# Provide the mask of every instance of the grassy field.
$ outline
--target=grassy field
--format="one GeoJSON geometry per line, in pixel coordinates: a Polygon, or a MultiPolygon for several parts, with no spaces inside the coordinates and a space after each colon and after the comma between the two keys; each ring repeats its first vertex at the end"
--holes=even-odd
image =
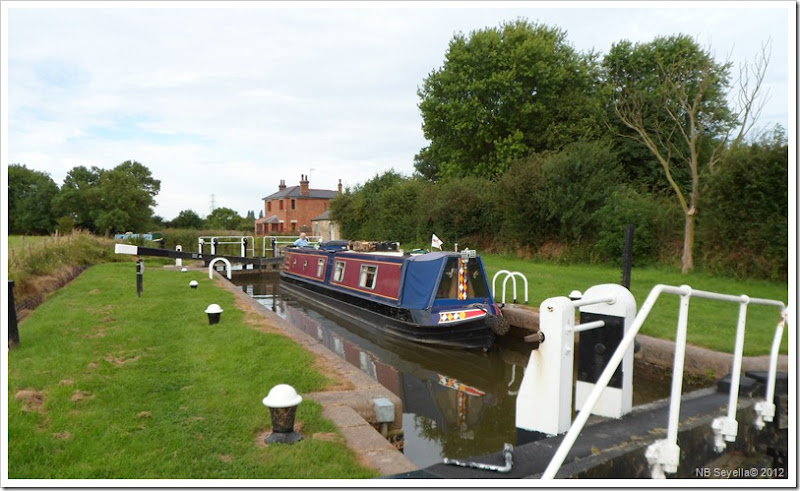
{"type": "Polygon", "coordinates": [[[207,275],[197,272],[182,273],[146,263],[143,296],[136,296],[134,262],[95,265],[52,296],[20,324],[21,345],[9,353],[9,427],[8,460],[9,478],[70,479],[120,478],[127,479],[201,478],[205,479],[324,478],[366,478],[376,474],[360,465],[332,423],[322,417],[320,405],[307,399],[298,407],[297,426],[306,438],[293,446],[264,446],[260,441],[271,427],[268,409],[261,402],[274,384],[289,383],[301,394],[322,389],[331,382],[313,366],[313,357],[289,339],[260,324],[265,321],[236,307],[233,295],[213,284],[207,275]],[[204,309],[213,302],[225,309],[220,324],[210,327],[204,309]],[[187,286],[192,278],[201,284],[196,291],[187,286]]]}
{"type": "MultiPolygon", "coordinates": [[[[490,283],[495,273],[502,269],[521,272],[527,277],[529,284],[529,304],[536,307],[545,299],[556,296],[566,296],[573,290],[583,291],[594,285],[606,283],[620,284],[621,274],[620,268],[598,265],[556,265],[523,260],[512,257],[487,254],[482,254],[490,283]]],[[[638,310],[655,284],[679,286],[686,284],[694,289],[729,294],[788,301],[788,285],[757,280],[745,281],[710,276],[699,273],[684,275],[677,271],[655,268],[634,268],[632,272],[631,291],[636,299],[638,310]]],[[[738,314],[738,304],[694,298],[690,301],[688,333],[688,343],[724,352],[733,352],[738,314]]],[[[749,304],[744,348],[745,356],[769,354],[779,313],[777,308],[749,304]]],[[[675,339],[679,301],[679,296],[662,294],[640,332],[647,335],[667,339],[675,339]]],[[[788,353],[788,329],[785,328],[780,353],[788,353]]],[[[511,302],[512,290],[509,280],[506,293],[506,301],[511,302]]],[[[522,285],[518,281],[518,300],[523,301],[522,285]]],[[[499,297],[503,278],[498,277],[497,288],[499,297]]]]}

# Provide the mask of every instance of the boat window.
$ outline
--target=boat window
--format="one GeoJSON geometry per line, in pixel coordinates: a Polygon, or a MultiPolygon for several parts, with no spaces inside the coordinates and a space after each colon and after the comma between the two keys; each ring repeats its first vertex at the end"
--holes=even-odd
{"type": "MultiPolygon", "coordinates": [[[[458,299],[458,264],[459,258],[452,257],[447,260],[438,288],[436,298],[441,298],[458,299]]],[[[468,260],[467,269],[467,298],[484,298],[489,296],[483,273],[476,259],[472,258],[468,260]]]]}
{"type": "Polygon", "coordinates": [[[486,298],[490,296],[485,278],[482,270],[479,265],[478,260],[474,258],[470,258],[468,264],[468,297],[473,298],[486,298]]]}
{"type": "Polygon", "coordinates": [[[335,264],[335,269],[333,277],[333,281],[337,282],[341,282],[343,280],[345,267],[345,262],[341,261],[337,261],[335,264]]]}
{"type": "Polygon", "coordinates": [[[359,285],[362,287],[370,289],[374,289],[375,285],[375,281],[378,267],[373,265],[361,265],[361,271],[359,285]]]}
{"type": "Polygon", "coordinates": [[[322,277],[324,269],[325,261],[324,259],[319,259],[318,262],[317,273],[317,277],[322,277]]]}
{"type": "Polygon", "coordinates": [[[458,298],[458,258],[454,257],[447,258],[447,261],[438,287],[436,298],[450,298],[454,299],[458,298]]]}

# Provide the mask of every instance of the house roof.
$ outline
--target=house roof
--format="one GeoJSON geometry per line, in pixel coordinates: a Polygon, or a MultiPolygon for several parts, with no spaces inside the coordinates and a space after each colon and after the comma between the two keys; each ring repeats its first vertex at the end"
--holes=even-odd
{"type": "Polygon", "coordinates": [[[261,218],[257,220],[257,223],[279,223],[280,221],[277,215],[273,215],[267,218],[261,218]]]}
{"type": "Polygon", "coordinates": [[[292,186],[262,198],[262,200],[270,200],[288,198],[305,198],[328,199],[332,199],[338,195],[338,191],[334,190],[313,189],[309,189],[309,194],[303,196],[300,192],[300,186],[292,186]]]}
{"type": "Polygon", "coordinates": [[[330,210],[326,210],[321,214],[316,217],[312,218],[311,221],[317,221],[330,220],[330,210]]]}

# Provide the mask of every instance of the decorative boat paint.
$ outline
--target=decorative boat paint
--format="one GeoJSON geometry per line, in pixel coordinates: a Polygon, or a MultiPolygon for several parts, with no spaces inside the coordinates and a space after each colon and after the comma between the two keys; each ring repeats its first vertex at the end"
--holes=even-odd
{"type": "Polygon", "coordinates": [[[397,336],[423,343],[488,350],[493,344],[496,332],[504,333],[508,326],[491,295],[480,258],[472,251],[410,254],[400,251],[364,252],[345,250],[340,246],[328,249],[320,248],[290,248],[286,250],[281,277],[283,286],[343,312],[386,334],[397,336]]]}

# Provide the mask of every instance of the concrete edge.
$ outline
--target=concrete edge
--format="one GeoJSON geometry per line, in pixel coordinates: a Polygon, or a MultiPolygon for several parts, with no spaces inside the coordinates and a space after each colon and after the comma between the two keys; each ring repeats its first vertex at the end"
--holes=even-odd
{"type": "Polygon", "coordinates": [[[353,385],[355,389],[317,392],[303,395],[319,403],[323,408],[323,415],[336,425],[344,437],[347,445],[359,458],[362,463],[385,475],[412,471],[419,468],[379,433],[370,423],[376,420],[372,399],[383,397],[389,399],[395,407],[395,428],[402,428],[402,402],[399,397],[328,349],[316,339],[296,328],[250,296],[215,270],[217,284],[231,292],[237,298],[249,304],[258,313],[269,320],[272,325],[316,357],[321,358],[344,379],[353,385]]]}

